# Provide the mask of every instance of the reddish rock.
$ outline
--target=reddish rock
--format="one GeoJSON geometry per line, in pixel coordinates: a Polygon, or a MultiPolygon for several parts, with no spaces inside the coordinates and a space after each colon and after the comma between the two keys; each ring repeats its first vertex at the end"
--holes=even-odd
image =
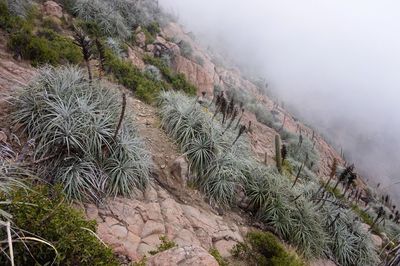
{"type": "Polygon", "coordinates": [[[62,7],[60,5],[53,1],[47,1],[43,4],[42,9],[42,10],[45,15],[54,17],[61,18],[63,17],[62,7]]]}
{"type": "Polygon", "coordinates": [[[185,75],[188,80],[198,88],[197,94],[200,96],[204,90],[207,95],[213,95],[213,90],[214,86],[213,77],[201,66],[186,58],[182,56],[175,56],[173,62],[173,66],[176,71],[185,75]]]}
{"type": "Polygon", "coordinates": [[[183,266],[190,266],[194,265],[199,266],[217,266],[219,265],[215,258],[209,254],[206,250],[200,247],[194,246],[186,246],[184,247],[179,247],[167,250],[149,258],[147,265],[152,266],[174,266],[178,265],[183,266]]]}

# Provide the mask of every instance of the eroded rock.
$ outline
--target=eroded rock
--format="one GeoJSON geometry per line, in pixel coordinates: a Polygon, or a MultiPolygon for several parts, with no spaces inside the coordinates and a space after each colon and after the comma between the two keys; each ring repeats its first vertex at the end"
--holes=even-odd
{"type": "Polygon", "coordinates": [[[190,266],[194,265],[199,266],[218,266],[218,263],[213,256],[212,256],[204,249],[200,247],[196,246],[185,246],[183,247],[179,247],[164,251],[149,258],[147,265],[152,266],[174,266],[178,265],[183,266],[190,266]]]}
{"type": "Polygon", "coordinates": [[[42,10],[45,15],[54,17],[58,18],[62,18],[63,16],[62,8],[60,5],[53,1],[47,1],[43,3],[42,10]]]}

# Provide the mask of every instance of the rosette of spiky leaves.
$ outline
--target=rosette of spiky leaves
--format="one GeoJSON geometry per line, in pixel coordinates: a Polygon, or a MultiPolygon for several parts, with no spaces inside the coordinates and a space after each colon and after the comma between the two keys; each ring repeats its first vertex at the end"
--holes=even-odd
{"type": "Polygon", "coordinates": [[[6,143],[0,142],[0,161],[11,160],[11,159],[16,157],[16,154],[12,148],[6,143]]]}
{"type": "Polygon", "coordinates": [[[380,261],[376,248],[371,238],[371,234],[361,227],[361,222],[356,222],[358,223],[353,224],[352,231],[354,235],[357,239],[355,244],[355,248],[357,251],[355,261],[357,265],[365,265],[369,266],[378,265],[380,261]]]}
{"type": "Polygon", "coordinates": [[[294,221],[290,229],[290,236],[288,240],[293,243],[297,245],[301,250],[304,256],[308,258],[316,258],[321,257],[324,253],[328,251],[328,247],[329,239],[324,229],[321,217],[315,206],[310,202],[306,200],[302,201],[296,201],[292,212],[291,213],[292,220],[294,221]]]}
{"type": "Polygon", "coordinates": [[[289,137],[288,142],[289,142],[287,148],[288,152],[288,156],[299,162],[305,162],[307,157],[308,155],[308,159],[306,165],[308,168],[312,170],[316,168],[318,164],[319,160],[319,156],[318,152],[313,145],[311,140],[308,138],[303,136],[303,140],[301,145],[299,145],[298,139],[289,137]]]}
{"type": "Polygon", "coordinates": [[[206,170],[216,159],[221,150],[218,141],[218,136],[212,128],[209,128],[209,132],[206,131],[197,135],[196,137],[187,142],[183,149],[185,153],[189,160],[189,165],[190,169],[199,175],[202,176],[206,170]]]}
{"type": "Polygon", "coordinates": [[[131,125],[125,125],[122,129],[116,141],[112,144],[111,155],[105,159],[104,166],[104,170],[109,177],[108,188],[108,193],[113,196],[121,195],[130,196],[134,193],[135,189],[139,189],[143,190],[147,185],[150,179],[150,166],[152,165],[151,156],[145,148],[142,140],[137,135],[131,125]]]}
{"type": "Polygon", "coordinates": [[[241,186],[244,177],[242,173],[238,168],[232,167],[233,162],[224,159],[222,160],[218,160],[213,164],[209,168],[205,173],[204,177],[200,178],[198,182],[201,189],[210,199],[224,206],[228,206],[232,204],[237,191],[241,186]]]}
{"type": "Polygon", "coordinates": [[[273,227],[278,234],[285,239],[289,239],[291,232],[291,227],[295,224],[293,218],[290,214],[293,209],[293,204],[289,202],[289,200],[282,194],[277,194],[274,198],[270,198],[270,202],[260,212],[258,216],[261,221],[268,225],[273,227]]]}
{"type": "MultiPolygon", "coordinates": [[[[143,146],[132,127],[114,137],[121,110],[118,95],[113,88],[105,87],[100,83],[89,83],[83,76],[82,72],[74,67],[63,67],[58,69],[54,68],[45,68],[40,70],[38,77],[16,96],[14,102],[16,110],[13,116],[15,123],[20,123],[30,138],[35,140],[35,150],[34,159],[51,158],[38,168],[46,179],[62,183],[64,187],[64,191],[69,198],[98,201],[108,193],[126,195],[135,188],[142,189],[147,182],[149,169],[151,165],[143,151],[143,146]],[[114,162],[114,166],[119,168],[121,164],[130,169],[124,177],[116,177],[116,171],[112,171],[111,162],[105,167],[106,160],[114,162]],[[126,178],[126,182],[116,182],[116,180],[122,180],[126,178]],[[121,146],[129,146],[122,150],[121,146]]],[[[126,116],[127,124],[132,124],[126,116]]]]}
{"type": "Polygon", "coordinates": [[[28,0],[7,0],[7,6],[10,13],[14,15],[22,17],[26,17],[27,16],[29,11],[32,7],[32,1],[28,0]]]}
{"type": "Polygon", "coordinates": [[[273,200],[276,196],[277,190],[282,187],[282,180],[278,176],[278,174],[269,168],[259,166],[251,170],[249,174],[251,177],[246,184],[246,194],[250,201],[252,208],[258,212],[263,210],[263,209],[271,204],[273,200]]]}
{"type": "Polygon", "coordinates": [[[74,9],[75,14],[82,19],[88,22],[95,22],[99,27],[99,28],[104,35],[124,39],[130,36],[131,32],[127,26],[125,20],[118,11],[108,1],[92,0],[77,0],[74,9]]]}
{"type": "Polygon", "coordinates": [[[301,162],[295,161],[295,160],[291,158],[287,158],[286,161],[286,163],[290,166],[291,172],[290,174],[297,175],[298,172],[299,174],[299,179],[299,183],[304,182],[302,183],[313,181],[311,182],[316,182],[318,179],[315,173],[311,171],[308,167],[304,166],[299,173],[299,170],[301,168],[302,164],[301,162]]]}
{"type": "Polygon", "coordinates": [[[105,175],[103,175],[96,164],[86,157],[82,159],[78,157],[73,156],[63,159],[61,166],[60,164],[55,175],[55,181],[63,184],[63,192],[70,198],[80,200],[85,200],[97,202],[101,202],[102,194],[105,189],[107,179],[105,175]]]}
{"type": "Polygon", "coordinates": [[[329,197],[326,203],[321,207],[320,211],[322,215],[323,222],[331,240],[329,244],[330,248],[332,254],[340,265],[377,265],[379,259],[375,248],[372,243],[371,236],[366,230],[361,228],[361,224],[358,217],[351,210],[346,210],[337,205],[338,202],[333,197],[329,197]]]}

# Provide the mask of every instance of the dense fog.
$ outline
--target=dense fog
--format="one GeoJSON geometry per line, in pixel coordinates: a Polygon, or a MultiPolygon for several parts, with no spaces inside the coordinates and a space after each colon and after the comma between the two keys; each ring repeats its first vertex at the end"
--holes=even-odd
{"type": "Polygon", "coordinates": [[[188,31],[194,32],[199,38],[217,49],[223,49],[241,66],[266,78],[273,93],[306,122],[314,126],[332,143],[339,149],[343,147],[348,161],[356,164],[356,169],[367,177],[372,185],[382,181],[384,189],[391,189],[392,194],[400,190],[400,184],[391,185],[400,181],[400,87],[400,17],[398,13],[400,6],[399,1],[345,0],[314,1],[310,0],[271,0],[159,0],[165,9],[177,15],[188,31]]]}

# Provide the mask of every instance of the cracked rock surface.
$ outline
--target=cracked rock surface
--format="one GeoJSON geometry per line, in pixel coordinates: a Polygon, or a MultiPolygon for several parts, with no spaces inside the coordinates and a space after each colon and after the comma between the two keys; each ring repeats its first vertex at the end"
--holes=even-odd
{"type": "MultiPolygon", "coordinates": [[[[208,251],[212,247],[217,248],[224,256],[229,256],[229,250],[238,242],[243,240],[240,228],[235,224],[227,221],[222,217],[210,211],[177,202],[166,190],[157,185],[152,185],[145,192],[136,199],[118,198],[109,200],[104,206],[100,207],[90,204],[85,205],[87,218],[97,220],[98,226],[97,233],[107,245],[111,247],[119,254],[127,257],[131,260],[137,260],[145,255],[149,256],[148,252],[156,249],[161,242],[158,237],[165,235],[179,246],[173,253],[181,254],[187,249],[196,253],[201,249],[208,251]]],[[[177,264],[150,264],[154,265],[179,265],[177,264]]],[[[154,263],[160,260],[155,258],[154,263]]],[[[211,264],[198,264],[202,265],[213,265],[211,264]]]]}

